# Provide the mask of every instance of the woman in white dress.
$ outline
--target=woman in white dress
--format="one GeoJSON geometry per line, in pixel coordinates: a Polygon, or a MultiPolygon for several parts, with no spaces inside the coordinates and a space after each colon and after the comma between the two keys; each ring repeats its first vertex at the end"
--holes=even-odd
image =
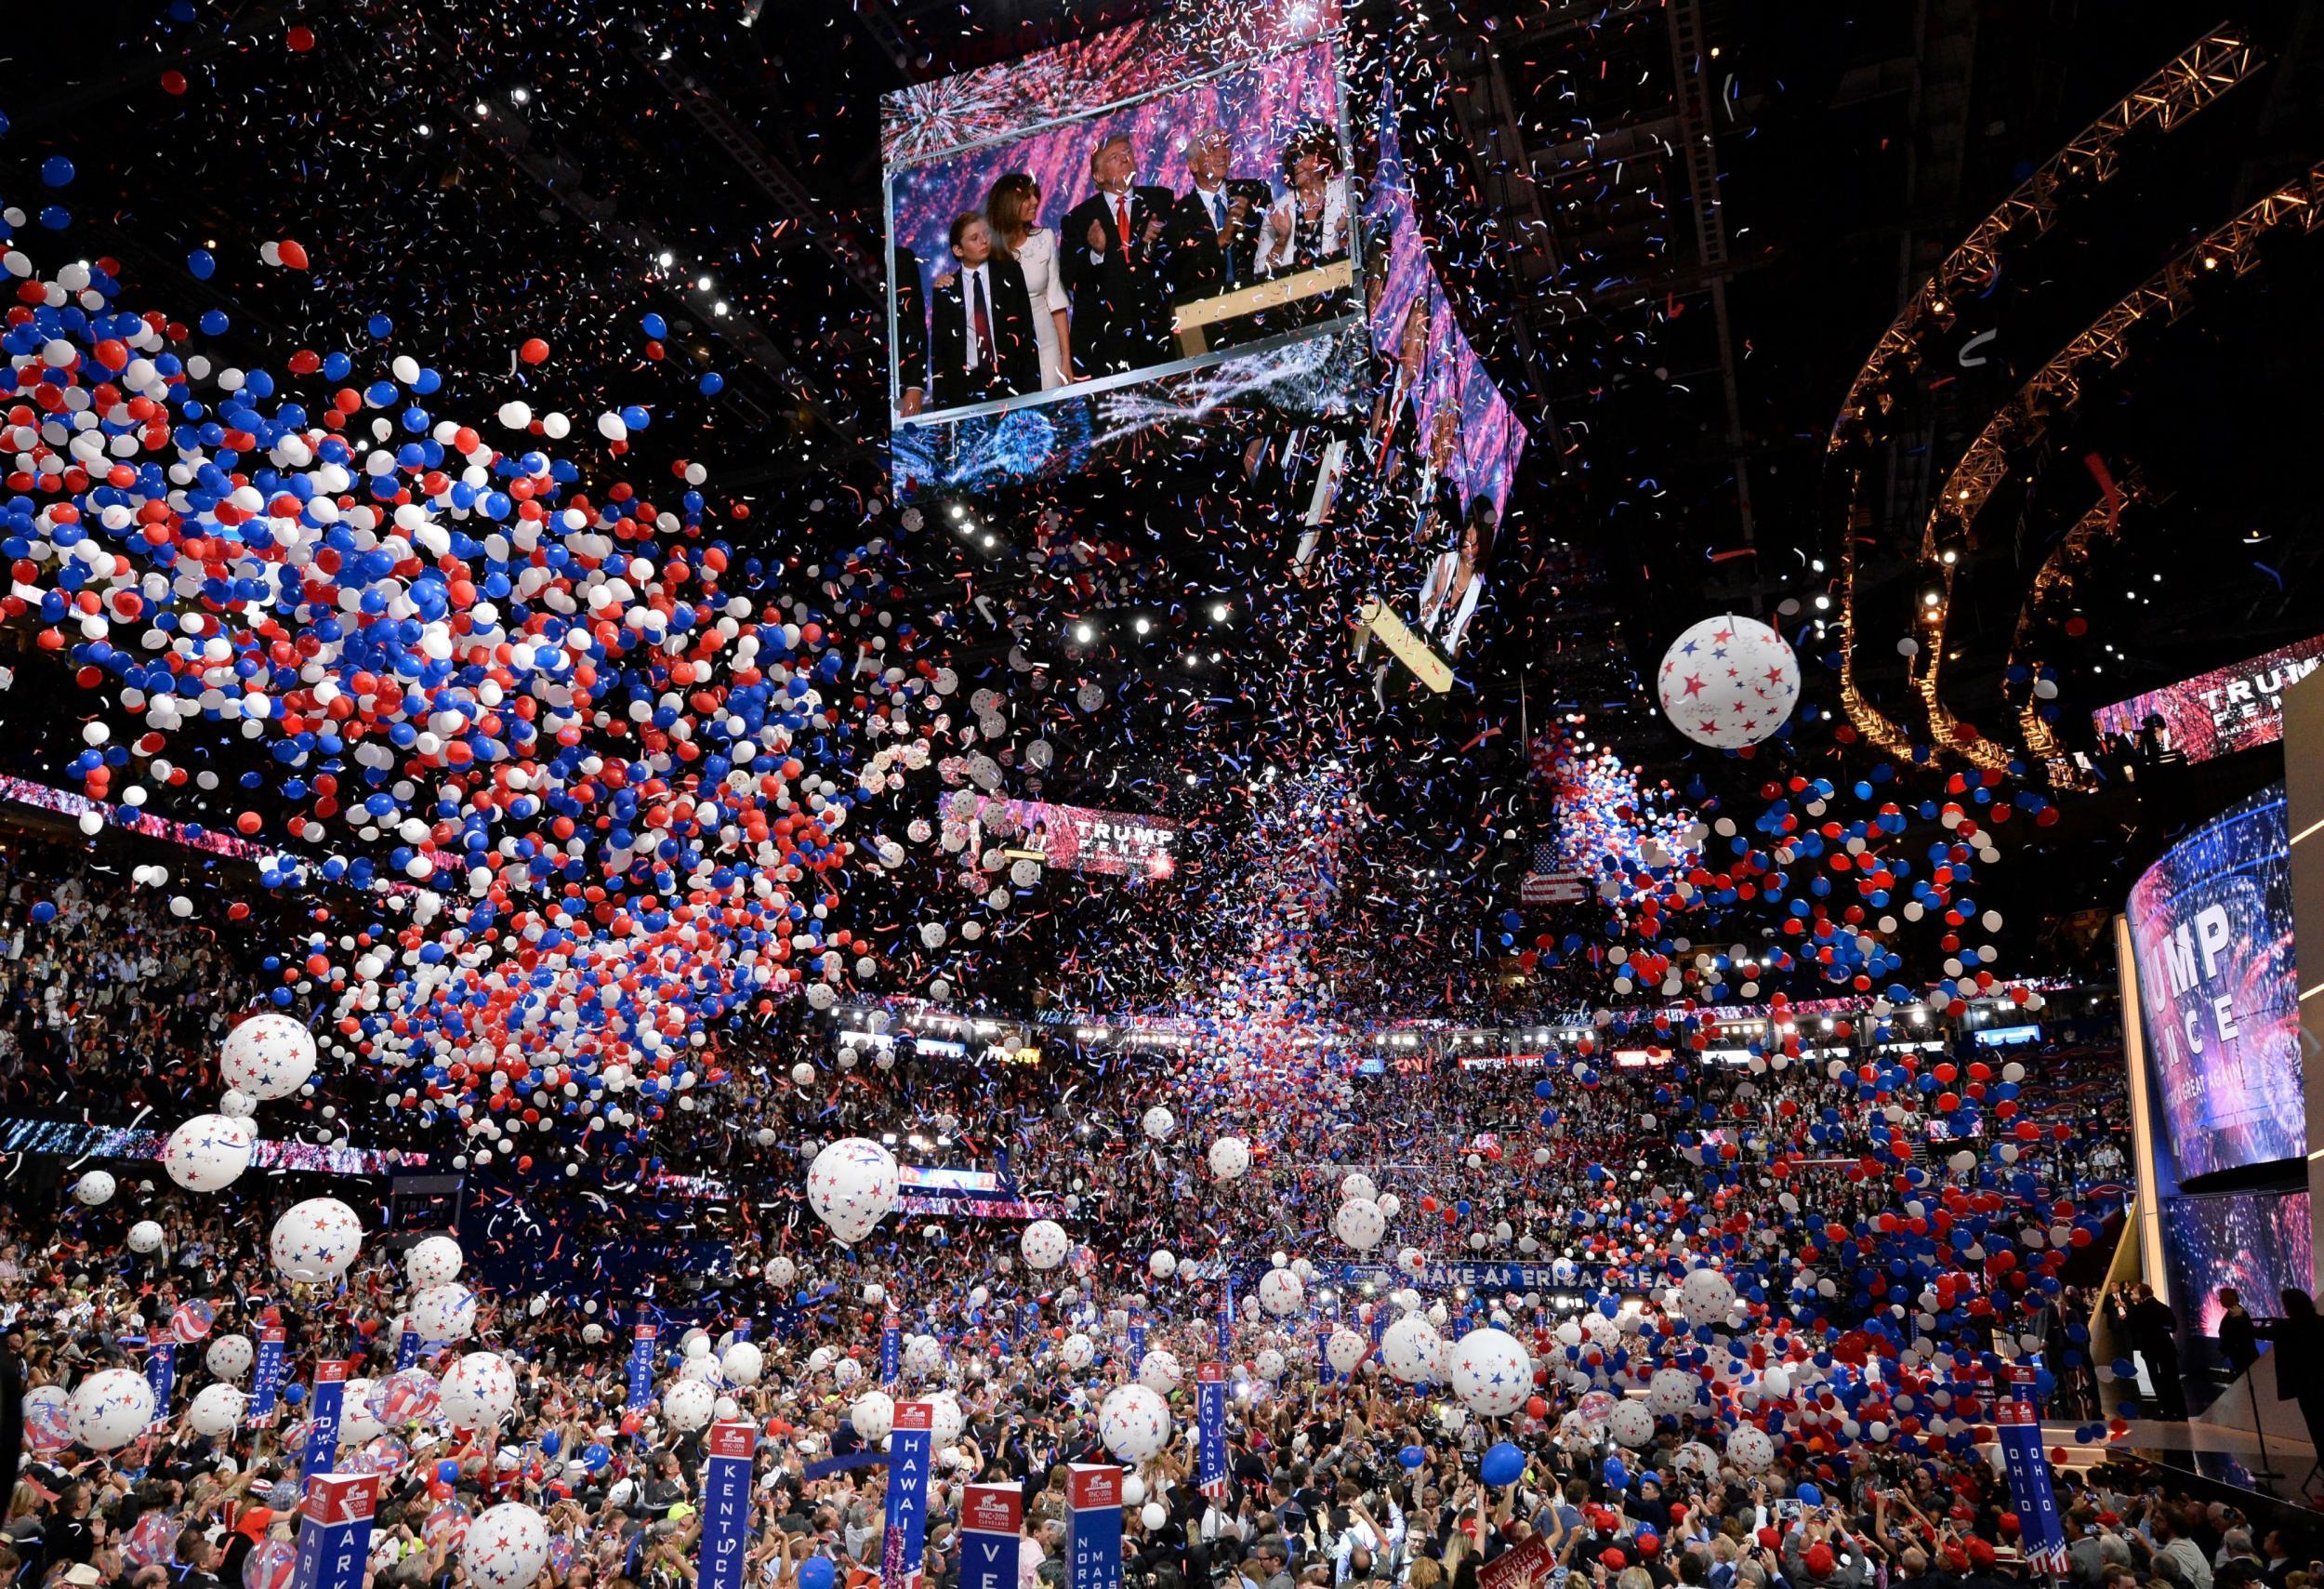
{"type": "Polygon", "coordinates": [[[1030,300],[1044,391],[1071,382],[1069,298],[1057,269],[1055,232],[1036,224],[1042,196],[1038,184],[1028,173],[1013,172],[1001,176],[989,192],[985,206],[986,219],[999,254],[1016,259],[1023,271],[1030,300]]]}
{"type": "Polygon", "coordinates": [[[1283,171],[1289,191],[1268,213],[1259,256],[1260,269],[1270,275],[1301,272],[1349,254],[1350,228],[1345,158],[1336,135],[1328,128],[1311,126],[1293,137],[1283,151],[1283,171]]]}

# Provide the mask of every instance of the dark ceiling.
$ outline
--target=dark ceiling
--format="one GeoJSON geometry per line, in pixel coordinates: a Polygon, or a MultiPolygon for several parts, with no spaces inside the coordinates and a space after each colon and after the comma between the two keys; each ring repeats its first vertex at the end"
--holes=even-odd
{"type": "MultiPolygon", "coordinates": [[[[1440,961],[1481,948],[1538,829],[1519,731],[1563,712],[1679,787],[1736,795],[1763,774],[1679,740],[1637,687],[1675,629],[1719,609],[1779,614],[1808,661],[1810,711],[1836,706],[1813,601],[1833,591],[1842,530],[1826,444],[1852,378],[1910,291],[1983,215],[2107,105],[2222,19],[2163,4],[1474,0],[1431,25],[1437,263],[1468,294],[1469,328],[1535,428],[1468,691],[1439,709],[1369,709],[1349,680],[1321,676],[1311,608],[1287,595],[1279,526],[1242,511],[1232,458],[1184,454],[985,505],[997,545],[931,544],[897,579],[897,605],[949,611],[961,657],[996,669],[1037,658],[1062,750],[1044,793],[1195,814],[1232,834],[1251,821],[1266,777],[1344,762],[1375,825],[1345,878],[1417,952],[1381,981],[1449,1007],[1503,995],[1446,986],[1440,961]],[[1028,565],[1045,513],[1118,548],[1094,575],[1028,565]],[[1120,708],[1089,720],[1053,706],[1076,678],[1101,682],[1120,708]],[[1687,104],[1673,29],[1710,54],[1704,102],[1687,104]],[[1060,637],[1089,612],[1122,617],[1096,653],[1070,654],[1060,637]],[[980,589],[1005,598],[995,620],[963,602],[980,589]],[[1691,127],[1716,152],[1702,170],[1685,157],[1691,127]]],[[[702,460],[733,537],[798,569],[850,551],[884,482],[877,95],[906,81],[1013,54],[1135,10],[1025,0],[546,3],[352,0],[318,14],[284,5],[89,0],[11,26],[0,195],[31,203],[42,159],[71,155],[79,245],[121,258],[136,299],[188,319],[218,308],[251,360],[360,342],[374,313],[446,373],[453,408],[485,414],[512,394],[581,416],[653,392],[657,419],[627,463],[642,477],[702,460]],[[290,236],[314,256],[307,274],[261,269],[258,245],[290,236]],[[673,327],[657,362],[638,327],[650,311],[673,327]],[[510,351],[535,335],[555,350],[536,370],[510,351]],[[183,261],[205,245],[221,263],[205,283],[183,261]]],[[[2313,631],[2323,613],[2306,463],[2316,447],[2321,239],[2289,236],[2058,415],[1980,528],[1948,632],[1961,711],[2000,721],[2002,669],[2032,569],[2093,497],[2093,453],[2152,483],[2152,505],[2080,585],[2086,636],[2044,636],[2068,725],[2093,705],[2313,631]]],[[[2234,8],[2269,64],[2186,126],[2132,147],[2119,179],[2007,262],[1986,312],[1998,336],[1886,437],[1892,483],[1861,537],[1859,663],[1874,695],[1898,699],[1928,497],[1995,406],[2082,324],[2197,237],[2323,154],[2315,7],[2282,0],[2234,8]]],[[[1155,930],[1122,896],[1090,890],[992,964],[991,1002],[1073,997],[1090,945],[1115,936],[1133,962],[1155,930]]],[[[1196,976],[1211,873],[1186,884],[1153,995],[1196,976]]],[[[2118,868],[2081,850],[2052,907],[2104,901],[2118,868]]],[[[1846,770],[1826,725],[1800,724],[1798,765],[1846,770]]]]}

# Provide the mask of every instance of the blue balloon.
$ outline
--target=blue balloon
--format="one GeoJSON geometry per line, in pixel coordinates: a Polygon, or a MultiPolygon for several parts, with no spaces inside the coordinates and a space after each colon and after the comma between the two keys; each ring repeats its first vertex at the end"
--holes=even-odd
{"type": "Polygon", "coordinates": [[[1629,1485],[1629,1474],[1626,1466],[1619,1455],[1605,1458],[1603,1472],[1606,1485],[1618,1491],[1626,1491],[1629,1485]]]}
{"type": "Polygon", "coordinates": [[[54,155],[44,162],[41,170],[42,181],[50,188],[61,188],[70,184],[75,177],[75,168],[73,161],[62,155],[54,155]]]}
{"type": "Polygon", "coordinates": [[[818,1556],[810,1557],[799,1565],[797,1571],[798,1589],[832,1589],[836,1574],[829,1558],[818,1556]]]}
{"type": "Polygon", "coordinates": [[[1497,1487],[1514,1483],[1523,1474],[1525,1463],[1524,1453],[1513,1444],[1504,1441],[1494,1445],[1481,1457],[1479,1476],[1486,1485],[1497,1487]]]}
{"type": "Polygon", "coordinates": [[[208,249],[197,248],[188,254],[187,264],[189,271],[198,280],[209,280],[215,273],[217,266],[215,258],[208,249]]]}
{"type": "Polygon", "coordinates": [[[1398,1459],[1401,1464],[1407,1469],[1417,1469],[1425,1463],[1426,1452],[1418,1445],[1407,1445],[1400,1450],[1398,1459]]]}
{"type": "Polygon", "coordinates": [[[609,1447],[599,1441],[592,1441],[582,1449],[581,1461],[590,1473],[601,1472],[610,1461],[612,1453],[609,1447]]]}
{"type": "Polygon", "coordinates": [[[1823,1497],[1819,1487],[1811,1482],[1802,1482],[1796,1487],[1795,1493],[1796,1497],[1804,1506],[1812,1508],[1823,1504],[1823,1497]]]}
{"type": "Polygon", "coordinates": [[[459,1477],[459,1464],[456,1459],[444,1459],[438,1463],[436,1471],[438,1479],[445,1484],[456,1484],[459,1477]]]}
{"type": "Polygon", "coordinates": [[[698,383],[699,390],[706,395],[716,395],[722,391],[724,383],[723,377],[717,371],[704,373],[698,383]]]}

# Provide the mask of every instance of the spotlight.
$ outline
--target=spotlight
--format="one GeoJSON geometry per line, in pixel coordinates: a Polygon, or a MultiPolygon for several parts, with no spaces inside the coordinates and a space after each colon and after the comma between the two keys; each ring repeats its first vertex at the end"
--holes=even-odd
{"type": "Polygon", "coordinates": [[[1225,623],[1230,616],[1230,608],[1226,602],[1213,603],[1210,609],[1210,617],[1214,623],[1225,623]]]}
{"type": "Polygon", "coordinates": [[[988,549],[997,545],[997,538],[989,533],[983,537],[983,545],[988,549]]]}
{"type": "Polygon", "coordinates": [[[663,251],[658,255],[657,262],[660,267],[667,269],[674,265],[674,254],[668,251],[663,251]]]}
{"type": "Polygon", "coordinates": [[[711,290],[713,285],[713,280],[709,275],[706,274],[698,278],[696,284],[698,290],[707,292],[711,290]]]}
{"type": "Polygon", "coordinates": [[[521,106],[528,104],[530,97],[529,90],[522,86],[518,86],[510,91],[509,97],[512,103],[521,106]]]}
{"type": "Polygon", "coordinates": [[[1079,643],[1087,644],[1093,641],[1096,632],[1090,625],[1085,623],[1076,625],[1073,632],[1075,640],[1079,643]]]}
{"type": "Polygon", "coordinates": [[[715,315],[722,317],[729,313],[729,306],[727,302],[721,299],[715,302],[713,306],[713,311],[715,315]]]}
{"type": "Polygon", "coordinates": [[[1135,620],[1133,628],[1138,635],[1144,635],[1150,632],[1152,626],[1150,620],[1142,616],[1135,620]]]}

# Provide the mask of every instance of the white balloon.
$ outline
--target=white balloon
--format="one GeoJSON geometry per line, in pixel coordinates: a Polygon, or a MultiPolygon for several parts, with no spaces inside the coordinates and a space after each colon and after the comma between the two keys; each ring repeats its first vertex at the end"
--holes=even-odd
{"type": "Polygon", "coordinates": [[[237,1380],[251,1370],[255,1357],[255,1349],[248,1338],[236,1332],[218,1336],[211,1341],[205,1357],[205,1365],[211,1374],[219,1380],[237,1380]]]}
{"type": "Polygon", "coordinates": [[[527,1504],[507,1501],[485,1509],[469,1524],[459,1560],[469,1580],[485,1589],[530,1589],[548,1562],[550,1549],[550,1534],[542,1515],[527,1504]]]}
{"type": "Polygon", "coordinates": [[[1423,1315],[1410,1311],[1389,1325],[1380,1341],[1381,1358],[1393,1376],[1404,1384],[1417,1384],[1435,1377],[1444,1342],[1423,1315]]]}
{"type": "Polygon", "coordinates": [[[453,1426],[487,1431],[496,1429],[516,1404],[517,1385],[514,1372],[503,1357],[492,1351],[464,1354],[441,1381],[441,1413],[453,1426]]]}
{"type": "Polygon", "coordinates": [[[1370,1176],[1357,1171],[1344,1177],[1340,1189],[1342,1201],[1360,1200],[1376,1203],[1379,1197],[1377,1185],[1370,1176]]]}
{"type": "Polygon", "coordinates": [[[1655,1416],[1643,1402],[1626,1399],[1617,1403],[1608,1414],[1607,1423],[1608,1431],[1618,1443],[1633,1450],[1642,1448],[1651,1440],[1655,1427],[1655,1416]]]}
{"type": "Polygon", "coordinates": [[[1052,1221],[1042,1219],[1029,1223],[1022,1234],[1019,1250],[1027,1265],[1037,1272],[1055,1268],[1066,1256],[1070,1242],[1062,1227],[1052,1221]]]}
{"type": "Polygon", "coordinates": [[[1499,1329],[1486,1328],[1470,1331],[1454,1344],[1448,1355],[1449,1378],[1456,1397],[1472,1411],[1484,1416],[1507,1416],[1521,1408],[1533,1389],[1531,1358],[1516,1338],[1499,1329]]]}
{"type": "Polygon", "coordinates": [[[1175,1256],[1167,1250],[1156,1250],[1150,1257],[1148,1265],[1150,1273],[1156,1278],[1168,1280],[1175,1272],[1178,1265],[1175,1256]]]}
{"type": "Polygon", "coordinates": [[[133,1253],[149,1254],[158,1251],[164,1243],[165,1233],[161,1224],[152,1220],[140,1220],[132,1225],[126,1235],[126,1245],[133,1253]]]}
{"type": "Polygon", "coordinates": [[[1755,1473],[1766,1467],[1774,1456],[1773,1441],[1765,1432],[1751,1424],[1741,1424],[1728,1435],[1725,1444],[1726,1458],[1737,1468],[1746,1473],[1755,1473]]]}
{"type": "Polygon", "coordinates": [[[1182,1370],[1175,1355],[1165,1348],[1154,1348],[1147,1351],[1139,1365],[1138,1382],[1158,1395],[1166,1397],[1177,1389],[1182,1382],[1182,1370]]]}
{"type": "Polygon", "coordinates": [[[224,1084],[263,1101],[285,1097],[306,1083],[315,1071],[317,1052],[313,1037],[301,1023],[288,1015],[270,1012],[256,1014],[239,1024],[228,1035],[220,1053],[219,1073],[224,1084]]]}
{"type": "Polygon", "coordinates": [[[1335,1371],[1343,1375],[1351,1374],[1368,1351],[1368,1344],[1363,1336],[1344,1328],[1335,1330],[1326,1343],[1325,1351],[1326,1359],[1335,1371]]]}
{"type": "Polygon", "coordinates": [[[1259,1379],[1272,1384],[1281,1379],[1287,1365],[1282,1353],[1277,1348],[1262,1348],[1253,1358],[1253,1372],[1259,1379]]]}
{"type": "Polygon", "coordinates": [[[325,1197],[307,1199],[287,1209],[276,1221],[270,1241],[271,1256],[278,1272],[295,1282],[317,1282],[337,1278],[350,1265],[361,1248],[363,1228],[353,1211],[338,1199],[325,1197]]]}
{"type": "Polygon", "coordinates": [[[1353,1198],[1342,1202],[1334,1221],[1335,1233],[1348,1245],[1360,1251],[1367,1251],[1378,1244],[1384,1235],[1386,1221],[1379,1206],[1368,1198],[1353,1198]]]}
{"type": "Polygon", "coordinates": [[[1299,1311],[1304,1302],[1304,1290],[1299,1276],[1289,1267],[1271,1269],[1261,1279],[1257,1290],[1261,1304],[1270,1313],[1279,1317],[1287,1317],[1299,1311]]]}
{"type": "Polygon", "coordinates": [[[96,1451],[109,1451],[128,1444],[145,1432],[156,1409],[153,1390],[142,1373],[127,1369],[107,1369],[86,1376],[73,1391],[68,1402],[67,1418],[74,1439],[96,1451]]]}
{"type": "Polygon", "coordinates": [[[165,1143],[163,1157],[164,1169],[174,1183],[191,1191],[212,1192],[230,1185],[246,1170],[255,1152],[256,1133],[250,1119],[221,1114],[197,1115],[177,1127],[165,1143]]]}
{"type": "Polygon", "coordinates": [[[1059,1348],[1059,1361],[1068,1371],[1078,1372],[1087,1369],[1094,1359],[1094,1345],[1086,1335],[1076,1332],[1067,1336],[1059,1348]]]}
{"type": "Polygon", "coordinates": [[[1696,742],[1720,748],[1739,748],[1769,738],[1788,721],[1798,702],[1800,672],[1797,657],[1779,634],[1765,625],[1748,617],[1723,616],[1701,620],[1680,634],[1666,654],[1657,673],[1657,692],[1664,714],[1681,733],[1696,742]]]}
{"type": "Polygon", "coordinates": [[[1142,1129],[1148,1137],[1158,1141],[1168,1138],[1174,1131],[1176,1122],[1171,1111],[1162,1106],[1156,1105],[1147,1109],[1142,1117],[1142,1129]]]}
{"type": "Polygon", "coordinates": [[[874,1445],[887,1437],[892,1427],[894,1402],[889,1395],[879,1390],[870,1390],[856,1398],[850,1410],[850,1422],[860,1439],[868,1445],[874,1445]]]}
{"type": "Polygon", "coordinates": [[[819,1153],[808,1175],[808,1198],[812,1209],[844,1246],[863,1239],[893,1207],[900,1187],[900,1170],[892,1155],[879,1144],[858,1136],[834,1143],[819,1153]]]}
{"type": "Polygon", "coordinates": [[[415,1296],[409,1312],[410,1325],[424,1342],[455,1342],[466,1339],[474,1328],[477,1299],[468,1288],[455,1281],[424,1289],[415,1296]]]}
{"type": "Polygon", "coordinates": [[[715,1390],[703,1381],[682,1380],[671,1385],[662,1397],[663,1413],[667,1422],[680,1431],[690,1431],[706,1426],[714,1418],[717,1397],[715,1390]]]}
{"type": "Polygon", "coordinates": [[[746,1386],[758,1384],[762,1374],[764,1359],[762,1349],[752,1342],[743,1341],[732,1344],[720,1357],[720,1366],[723,1377],[732,1384],[746,1386]]]}
{"type": "Polygon", "coordinates": [[[99,1170],[92,1170],[83,1174],[75,1183],[72,1192],[75,1200],[86,1206],[99,1206],[111,1200],[116,1190],[116,1180],[110,1172],[99,1170]]]}
{"type": "Polygon", "coordinates": [[[1208,1155],[1208,1162],[1214,1175],[1221,1180],[1229,1181],[1238,1179],[1248,1172],[1250,1162],[1250,1152],[1247,1144],[1239,1137],[1221,1137],[1210,1145],[1208,1155]]]}
{"type": "Polygon", "coordinates": [[[418,1290],[442,1284],[456,1278],[463,1262],[462,1251],[456,1239],[450,1236],[438,1234],[425,1237],[407,1250],[404,1258],[405,1272],[412,1285],[418,1290]]]}
{"type": "Polygon", "coordinates": [[[230,1384],[212,1384],[195,1394],[189,1406],[187,1416],[190,1426],[197,1433],[208,1437],[230,1435],[239,1423],[246,1402],[244,1393],[230,1384]]]}
{"type": "Polygon", "coordinates": [[[1168,1443],[1172,1422],[1161,1397],[1142,1384],[1132,1384],[1116,1387],[1105,1397],[1099,1410],[1099,1435],[1107,1450],[1119,1461],[1136,1464],[1157,1454],[1168,1443]]]}

